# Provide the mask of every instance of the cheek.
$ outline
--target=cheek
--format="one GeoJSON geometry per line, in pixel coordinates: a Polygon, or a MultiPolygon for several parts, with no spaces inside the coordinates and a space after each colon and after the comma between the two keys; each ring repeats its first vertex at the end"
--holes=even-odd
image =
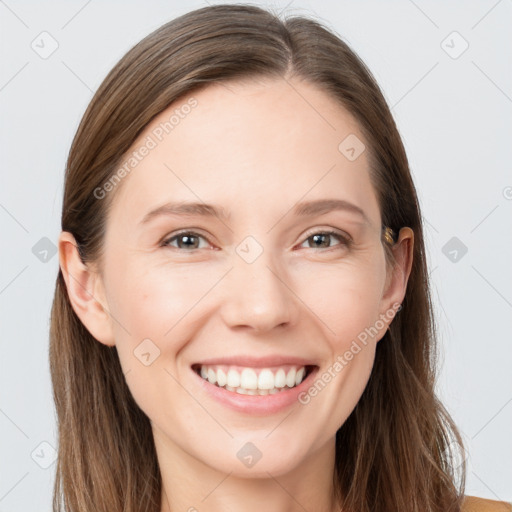
{"type": "Polygon", "coordinates": [[[331,339],[333,347],[343,350],[345,344],[355,338],[362,332],[374,325],[379,316],[382,295],[385,279],[385,270],[384,261],[377,255],[374,259],[363,262],[344,262],[338,265],[326,265],[318,268],[304,267],[296,281],[294,291],[319,321],[327,339],[331,339]]]}
{"type": "Polygon", "coordinates": [[[178,266],[158,267],[151,267],[142,263],[128,266],[122,272],[118,269],[115,276],[111,281],[111,293],[114,298],[111,311],[118,321],[124,326],[134,340],[147,337],[160,340],[170,337],[173,330],[180,328],[188,322],[194,315],[194,309],[200,307],[201,300],[219,279],[211,275],[212,271],[189,268],[185,269],[178,266]]]}
{"type": "Polygon", "coordinates": [[[379,309],[383,278],[382,274],[370,267],[366,269],[360,267],[344,272],[329,272],[329,275],[317,275],[314,288],[304,288],[302,292],[306,303],[310,305],[315,314],[309,318],[319,316],[312,334],[323,340],[329,355],[311,387],[300,397],[302,403],[311,408],[317,418],[322,418],[327,433],[335,432],[346,420],[356,406],[368,382],[374,364],[376,343],[382,334],[382,329],[376,328],[376,323],[379,319],[379,309]]]}
{"type": "MultiPolygon", "coordinates": [[[[187,404],[190,398],[176,381],[183,378],[177,363],[180,352],[190,339],[195,316],[200,309],[200,300],[215,283],[211,275],[207,276],[193,275],[191,270],[188,274],[175,269],[144,266],[134,262],[131,266],[119,267],[110,274],[109,287],[110,296],[115,300],[109,300],[115,333],[116,347],[127,384],[137,404],[151,418],[158,418],[164,403],[187,404]]],[[[181,411],[187,408],[178,406],[181,411]]]]}

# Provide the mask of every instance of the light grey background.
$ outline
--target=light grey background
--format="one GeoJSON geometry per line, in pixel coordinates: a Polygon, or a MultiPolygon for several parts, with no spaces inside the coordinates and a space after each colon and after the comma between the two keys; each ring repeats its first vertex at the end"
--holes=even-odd
{"type": "MultiPolygon", "coordinates": [[[[464,434],[470,450],[467,494],[512,501],[512,408],[511,337],[512,129],[512,4],[509,0],[472,2],[380,1],[337,1],[310,2],[295,0],[287,6],[286,13],[312,15],[342,36],[369,66],[382,88],[394,114],[408,154],[427,227],[426,236],[441,344],[440,395],[464,434]]],[[[174,1],[32,1],[0,0],[1,56],[0,95],[1,164],[0,219],[2,245],[0,275],[1,360],[0,389],[0,511],[50,510],[55,467],[56,427],[48,364],[48,323],[59,257],[43,251],[58,241],[65,160],[75,131],[93,92],[120,57],[136,42],[166,21],[207,3],[193,1],[184,5],[174,1]],[[51,50],[52,38],[59,45],[52,55],[42,58],[40,53],[51,50]]],[[[260,4],[284,9],[286,1],[260,4]]]]}

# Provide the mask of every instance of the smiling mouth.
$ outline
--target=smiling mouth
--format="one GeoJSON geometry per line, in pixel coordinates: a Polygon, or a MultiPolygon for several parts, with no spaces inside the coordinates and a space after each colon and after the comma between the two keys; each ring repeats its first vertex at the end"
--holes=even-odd
{"type": "Polygon", "coordinates": [[[304,365],[290,364],[273,367],[258,368],[229,365],[210,365],[194,364],[191,369],[199,376],[211,384],[235,393],[249,395],[261,395],[276,394],[296,387],[308,377],[319,366],[313,365],[304,365]]]}

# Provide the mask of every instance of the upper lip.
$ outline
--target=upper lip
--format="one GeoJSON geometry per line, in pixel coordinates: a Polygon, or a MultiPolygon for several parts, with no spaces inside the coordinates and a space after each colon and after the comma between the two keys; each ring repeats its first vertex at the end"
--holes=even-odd
{"type": "Polygon", "coordinates": [[[254,357],[243,355],[234,355],[236,356],[212,358],[195,363],[193,366],[200,365],[228,365],[261,368],[291,364],[299,366],[316,366],[316,364],[311,360],[293,356],[281,355],[277,355],[261,357],[254,357]]]}

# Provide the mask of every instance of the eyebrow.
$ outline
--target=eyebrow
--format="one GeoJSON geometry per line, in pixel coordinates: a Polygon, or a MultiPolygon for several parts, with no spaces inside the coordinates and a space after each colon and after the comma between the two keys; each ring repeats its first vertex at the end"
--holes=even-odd
{"type": "Polygon", "coordinates": [[[294,209],[294,214],[297,216],[312,216],[319,215],[333,211],[348,211],[357,215],[367,224],[371,224],[369,218],[362,208],[348,201],[339,199],[325,199],[323,200],[316,200],[298,204],[294,209]]]}
{"type": "Polygon", "coordinates": [[[226,211],[223,207],[204,203],[190,202],[173,203],[169,202],[147,213],[142,219],[141,224],[147,223],[154,218],[162,215],[175,216],[193,216],[214,217],[218,217],[224,220],[229,220],[231,216],[226,211]]]}
{"type": "MultiPolygon", "coordinates": [[[[177,203],[169,202],[147,213],[142,219],[141,224],[146,224],[155,217],[164,216],[217,217],[226,221],[230,220],[231,216],[224,208],[218,205],[194,202],[183,202],[177,203]]],[[[345,200],[337,199],[323,199],[300,203],[293,208],[293,215],[301,217],[309,217],[324,214],[333,211],[346,211],[354,213],[360,217],[364,223],[371,224],[369,219],[363,209],[356,205],[345,200]]]]}

